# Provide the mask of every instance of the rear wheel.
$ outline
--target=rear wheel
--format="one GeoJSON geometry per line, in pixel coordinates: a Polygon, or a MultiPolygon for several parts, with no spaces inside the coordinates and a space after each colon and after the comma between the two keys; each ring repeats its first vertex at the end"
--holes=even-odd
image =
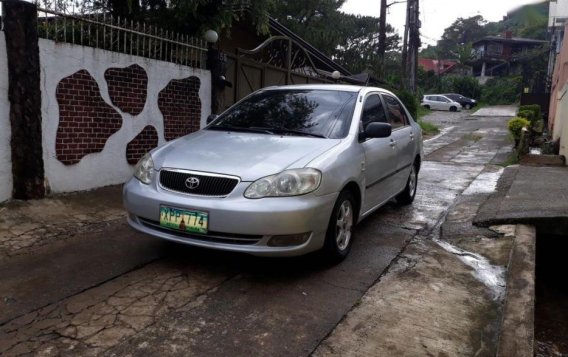
{"type": "Polygon", "coordinates": [[[415,163],[411,167],[411,171],[404,190],[396,196],[397,202],[402,205],[406,205],[411,204],[414,200],[416,193],[418,178],[418,174],[415,163]]]}
{"type": "Polygon", "coordinates": [[[325,242],[323,251],[327,259],[332,262],[337,263],[343,260],[348,254],[352,245],[354,227],[357,217],[355,196],[349,191],[342,191],[337,200],[333,209],[327,229],[325,242]]]}

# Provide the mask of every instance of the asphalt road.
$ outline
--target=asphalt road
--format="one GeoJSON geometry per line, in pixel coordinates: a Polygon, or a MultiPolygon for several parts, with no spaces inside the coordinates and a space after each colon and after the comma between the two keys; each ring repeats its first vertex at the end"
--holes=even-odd
{"type": "Polygon", "coordinates": [[[268,259],[193,248],[162,242],[132,231],[123,223],[117,223],[105,232],[78,237],[43,249],[36,254],[19,257],[0,263],[0,295],[8,307],[0,311],[0,354],[8,356],[25,354],[50,355],[140,355],[224,355],[310,355],[334,329],[346,314],[356,306],[365,292],[377,282],[413,238],[428,236],[444,217],[448,208],[468,185],[483,171],[485,165],[505,157],[506,138],[503,134],[505,118],[479,117],[472,121],[466,113],[436,113],[426,120],[449,123],[443,134],[425,143],[426,159],[420,174],[417,198],[412,206],[404,207],[388,204],[356,227],[356,239],[350,255],[341,265],[327,266],[316,254],[292,259],[268,259]]]}

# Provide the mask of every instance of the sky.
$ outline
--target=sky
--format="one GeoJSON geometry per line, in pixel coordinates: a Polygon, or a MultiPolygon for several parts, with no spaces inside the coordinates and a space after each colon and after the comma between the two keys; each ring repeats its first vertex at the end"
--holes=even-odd
{"type": "MultiPolygon", "coordinates": [[[[457,18],[461,17],[465,18],[477,15],[481,15],[487,20],[492,22],[501,20],[508,12],[523,5],[541,2],[537,0],[424,0],[420,0],[420,18],[422,25],[421,32],[423,45],[434,44],[440,39],[445,28],[449,27],[457,18]]],[[[380,9],[380,0],[347,0],[341,10],[347,13],[361,15],[365,15],[379,17],[380,9]]],[[[406,2],[390,6],[387,16],[387,22],[397,29],[402,38],[404,31],[406,2]]],[[[387,0],[390,3],[396,0],[387,0]]]]}

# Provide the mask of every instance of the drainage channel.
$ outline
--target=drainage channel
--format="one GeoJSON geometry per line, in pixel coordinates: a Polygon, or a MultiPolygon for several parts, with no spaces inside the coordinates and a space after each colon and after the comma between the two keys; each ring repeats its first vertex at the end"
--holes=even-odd
{"type": "Polygon", "coordinates": [[[568,235],[553,235],[541,233],[537,228],[536,247],[536,295],[535,318],[535,356],[539,357],[558,356],[568,356],[568,290],[566,262],[566,255],[568,251],[568,235]]]}

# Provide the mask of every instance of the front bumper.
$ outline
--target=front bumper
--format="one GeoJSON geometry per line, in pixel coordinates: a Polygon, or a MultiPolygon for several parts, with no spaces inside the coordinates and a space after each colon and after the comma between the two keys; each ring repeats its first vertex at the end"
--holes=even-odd
{"type": "Polygon", "coordinates": [[[329,219],[338,194],[320,196],[309,194],[301,196],[255,199],[247,199],[243,195],[250,182],[240,182],[228,196],[220,198],[188,195],[169,191],[161,188],[154,182],[148,186],[133,177],[124,185],[123,198],[125,207],[128,212],[128,222],[134,229],[160,238],[196,246],[230,251],[243,252],[261,256],[293,256],[302,255],[322,248],[329,219]],[[209,234],[205,235],[186,233],[165,229],[159,226],[160,205],[209,212],[209,234]],[[310,232],[309,238],[302,244],[290,246],[268,246],[270,239],[275,236],[302,234],[310,232]]]}

